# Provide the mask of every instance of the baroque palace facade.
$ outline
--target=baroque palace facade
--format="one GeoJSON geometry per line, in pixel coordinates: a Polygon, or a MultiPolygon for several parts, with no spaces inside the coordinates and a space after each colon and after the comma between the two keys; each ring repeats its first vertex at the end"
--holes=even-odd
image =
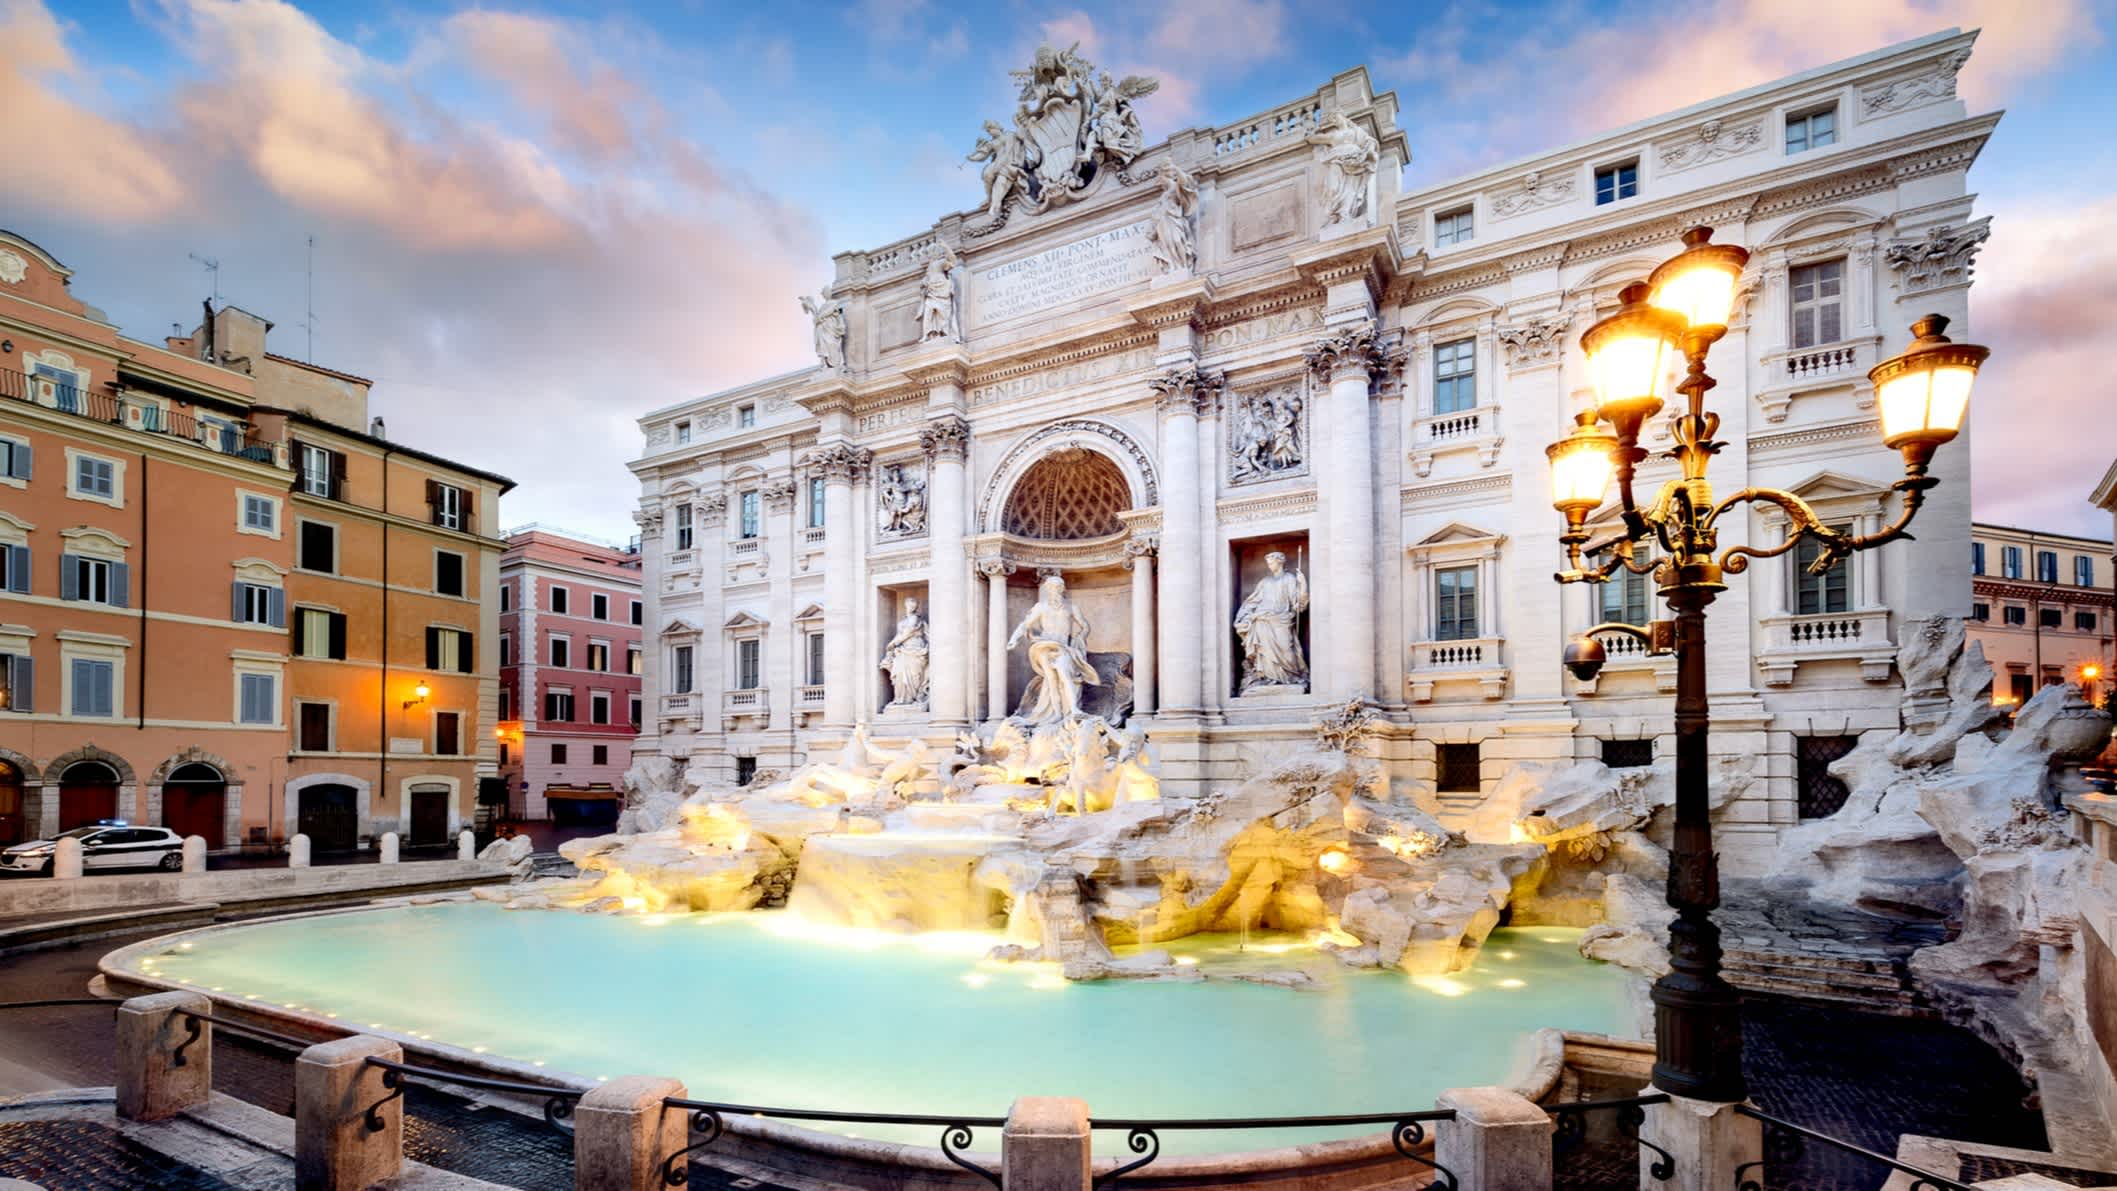
{"type": "MultiPolygon", "coordinates": [[[[1986,235],[1965,180],[1998,115],[1969,116],[1954,87],[1976,34],[1947,31],[1639,123],[1584,142],[1412,192],[1399,189],[1410,148],[1394,101],[1356,68],[1278,109],[1144,146],[1133,110],[1154,88],[1046,48],[1025,72],[1013,132],[991,121],[970,159],[982,164],[987,201],[898,244],[836,256],[833,283],[803,304],[815,321],[818,366],[650,412],[640,419],[646,710],[637,747],[732,781],[822,757],[862,722],[878,740],[924,739],[942,756],[956,735],[1016,712],[1053,673],[1016,633],[1051,575],[1063,579],[1088,670],[1083,706],[1145,726],[1164,781],[1178,793],[1237,780],[1352,698],[1372,699],[1385,723],[1377,748],[1395,792],[1466,826],[1524,765],[1579,757],[1666,771],[1672,666],[1610,636],[1612,662],[1594,682],[1572,680],[1559,665],[1566,639],[1600,622],[1661,616],[1644,580],[1587,590],[1552,582],[1561,557],[1544,451],[1590,398],[1578,337],[1700,223],[1754,254],[1735,325],[1718,352],[1722,482],[1775,484],[1803,494],[1835,523],[1870,531],[1885,522],[1900,459],[1880,445],[1867,369],[1904,346],[1915,316],[1948,314],[1963,335],[1973,256],[1986,235]]],[[[1713,606],[1710,675],[1725,846],[1735,867],[1760,868],[1778,829],[1832,808],[1823,766],[1865,732],[1899,726],[1895,648],[1911,618],[1968,611],[1969,451],[1945,452],[1917,542],[1811,579],[1796,555],[1761,560],[1713,606]]],[[[1782,526],[1750,513],[1747,540],[1775,542],[1782,526]]],[[[1674,468],[1657,457],[1642,467],[1649,489],[1674,468]]],[[[1671,445],[1665,420],[1644,445],[1671,445]]]]}

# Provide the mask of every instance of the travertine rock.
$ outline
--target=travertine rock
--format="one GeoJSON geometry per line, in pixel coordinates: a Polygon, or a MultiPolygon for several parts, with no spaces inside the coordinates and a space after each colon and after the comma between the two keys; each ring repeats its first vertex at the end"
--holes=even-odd
{"type": "Polygon", "coordinates": [[[502,863],[512,865],[523,863],[528,860],[533,850],[533,842],[528,836],[516,836],[504,839],[496,839],[479,852],[477,858],[481,861],[502,863]]]}

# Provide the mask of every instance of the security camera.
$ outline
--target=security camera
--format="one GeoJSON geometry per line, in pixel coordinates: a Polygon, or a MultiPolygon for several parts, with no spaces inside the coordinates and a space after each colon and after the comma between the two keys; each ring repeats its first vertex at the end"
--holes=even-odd
{"type": "Polygon", "coordinates": [[[1578,680],[1587,681],[1594,679],[1607,660],[1607,651],[1600,641],[1592,637],[1582,637],[1569,642],[1563,653],[1563,663],[1578,680]]]}

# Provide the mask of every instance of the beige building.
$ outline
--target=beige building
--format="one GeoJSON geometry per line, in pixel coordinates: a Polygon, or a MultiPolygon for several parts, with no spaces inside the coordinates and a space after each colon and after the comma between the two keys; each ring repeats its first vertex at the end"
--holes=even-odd
{"type": "Polygon", "coordinates": [[[1980,644],[1995,673],[1994,700],[2025,701],[2038,687],[2065,681],[2083,682],[2092,699],[2109,690],[2113,645],[2112,541],[1979,523],[1973,525],[1970,638],[1980,644]]]}

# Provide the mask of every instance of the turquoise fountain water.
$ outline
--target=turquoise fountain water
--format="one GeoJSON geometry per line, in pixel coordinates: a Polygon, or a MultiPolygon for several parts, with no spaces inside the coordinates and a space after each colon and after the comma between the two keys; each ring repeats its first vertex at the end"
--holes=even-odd
{"type": "MultiPolygon", "coordinates": [[[[517,911],[477,903],[401,908],[276,922],[218,932],[141,961],[156,974],[232,995],[334,1015],[344,1024],[433,1039],[593,1079],[639,1073],[680,1077],[696,1097],[744,1103],[863,1111],[1003,1115],[1018,1094],[1079,1096],[1096,1115],[1170,1118],[1368,1113],[1425,1108],[1446,1088],[1503,1082],[1536,1027],[1613,1032],[1621,1023],[1621,974],[1576,954],[1577,930],[1541,927],[1496,930],[1472,969],[1444,978],[1346,970],[1294,936],[1197,936],[1167,948],[1208,974],[1300,965],[1318,980],[1299,990],[1235,981],[1066,983],[1051,966],[984,961],[997,933],[911,935],[810,928],[784,913],[619,916],[517,911]]],[[[1164,1134],[1165,1153],[1225,1152],[1376,1131],[1164,1134]]],[[[848,1125],[843,1132],[934,1144],[930,1133],[848,1125]]]]}

